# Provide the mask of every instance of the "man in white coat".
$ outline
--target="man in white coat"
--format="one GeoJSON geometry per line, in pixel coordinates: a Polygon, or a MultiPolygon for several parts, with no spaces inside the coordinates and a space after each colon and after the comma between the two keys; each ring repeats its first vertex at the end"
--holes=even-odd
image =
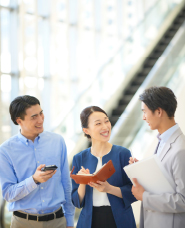
{"type": "MultiPolygon", "coordinates": [[[[185,137],[178,125],[175,121],[174,116],[176,110],[177,104],[176,98],[173,92],[169,88],[163,87],[150,87],[141,94],[139,98],[142,102],[143,119],[147,122],[151,130],[158,130],[159,134],[158,135],[159,142],[155,151],[159,157],[164,167],[173,180],[176,186],[175,193],[151,194],[153,193],[148,192],[134,179],[135,184],[132,188],[132,193],[137,199],[142,201],[141,207],[140,224],[140,228],[185,228],[185,137]]],[[[133,163],[133,158],[130,158],[130,164],[133,163]]]]}

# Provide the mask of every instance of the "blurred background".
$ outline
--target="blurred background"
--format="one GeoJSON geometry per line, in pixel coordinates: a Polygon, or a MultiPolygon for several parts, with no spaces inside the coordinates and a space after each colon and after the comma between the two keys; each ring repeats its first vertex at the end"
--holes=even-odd
{"type": "MultiPolygon", "coordinates": [[[[26,94],[35,96],[41,101],[41,105],[45,115],[45,130],[53,131],[62,135],[66,141],[70,166],[74,155],[89,146],[89,142],[83,136],[80,124],[80,112],[86,107],[92,105],[100,106],[108,113],[113,127],[110,142],[119,145],[131,148],[136,158],[141,159],[152,154],[157,143],[156,132],[152,132],[142,120],[142,115],[138,96],[146,88],[150,86],[167,86],[173,90],[177,97],[178,105],[176,120],[185,134],[185,123],[184,119],[185,109],[185,0],[56,0],[0,0],[0,142],[1,143],[18,132],[18,127],[11,123],[8,110],[10,102],[17,96],[26,94]]],[[[5,203],[0,194],[0,223],[1,228],[9,227],[11,215],[7,210],[5,203]]],[[[139,225],[139,201],[133,205],[136,222],[139,225]]],[[[75,220],[77,220],[79,212],[77,210],[75,220]]]]}

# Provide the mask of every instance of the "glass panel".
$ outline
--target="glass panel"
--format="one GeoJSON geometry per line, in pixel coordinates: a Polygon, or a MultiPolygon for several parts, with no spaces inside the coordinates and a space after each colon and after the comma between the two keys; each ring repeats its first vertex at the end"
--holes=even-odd
{"type": "Polygon", "coordinates": [[[11,63],[10,46],[10,29],[9,31],[10,25],[10,12],[8,10],[4,9],[2,9],[1,12],[1,68],[2,72],[6,73],[10,73],[11,69],[11,63]]]}
{"type": "Polygon", "coordinates": [[[67,19],[67,4],[66,0],[56,0],[56,8],[57,20],[62,21],[66,21],[67,19]]]}
{"type": "Polygon", "coordinates": [[[0,0],[0,5],[7,7],[9,6],[10,2],[10,0],[0,0]]]}
{"type": "Polygon", "coordinates": [[[10,124],[9,109],[10,99],[11,93],[11,76],[9,75],[2,74],[1,77],[1,104],[2,102],[1,109],[1,119],[2,124],[1,128],[2,134],[0,139],[0,143],[4,142],[7,138],[11,137],[11,128],[10,124]]]}
{"type": "Polygon", "coordinates": [[[35,6],[36,0],[23,0],[25,8],[25,11],[28,13],[34,13],[35,9],[35,6]]]}
{"type": "Polygon", "coordinates": [[[50,7],[51,2],[52,2],[54,1],[44,0],[39,0],[35,1],[37,2],[38,11],[38,15],[45,17],[48,17],[50,13],[50,9],[51,5],[50,7]]]}

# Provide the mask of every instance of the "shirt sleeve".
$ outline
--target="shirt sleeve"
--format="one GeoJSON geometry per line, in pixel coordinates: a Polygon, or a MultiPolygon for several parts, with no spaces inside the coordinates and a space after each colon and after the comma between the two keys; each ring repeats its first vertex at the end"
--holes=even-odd
{"type": "Polygon", "coordinates": [[[129,159],[131,156],[131,154],[129,150],[125,149],[125,151],[120,153],[120,158],[122,170],[122,174],[123,182],[125,183],[124,186],[122,186],[120,187],[123,199],[125,206],[125,207],[129,206],[134,202],[138,200],[133,196],[133,195],[131,191],[132,187],[132,183],[125,172],[123,168],[127,165],[129,164],[129,159]]]}
{"type": "Polygon", "coordinates": [[[185,170],[185,163],[184,165],[185,157],[185,150],[184,150],[179,151],[175,156],[172,166],[173,177],[175,181],[176,187],[175,193],[174,193],[153,194],[146,191],[144,192],[143,197],[143,207],[148,210],[156,211],[164,213],[184,213],[185,211],[185,174],[184,176],[185,170]]]}
{"type": "Polygon", "coordinates": [[[1,163],[0,168],[0,183],[2,190],[3,197],[6,201],[11,202],[17,201],[23,198],[29,194],[36,189],[38,185],[36,184],[31,176],[23,181],[22,181],[18,183],[13,167],[11,163],[5,155],[1,149],[0,152],[0,159],[1,163]]]}
{"type": "Polygon", "coordinates": [[[71,198],[71,182],[69,174],[69,168],[67,156],[67,151],[65,143],[63,139],[62,137],[62,146],[61,144],[63,157],[61,168],[62,166],[61,179],[64,190],[65,197],[66,203],[63,205],[65,217],[67,221],[67,226],[74,226],[74,218],[75,208],[72,203],[71,198]]]}

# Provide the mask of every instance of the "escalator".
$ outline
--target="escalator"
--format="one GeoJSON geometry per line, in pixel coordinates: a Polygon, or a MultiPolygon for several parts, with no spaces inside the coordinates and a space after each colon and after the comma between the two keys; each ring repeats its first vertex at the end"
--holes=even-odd
{"type": "Polygon", "coordinates": [[[136,74],[133,78],[131,82],[123,92],[121,97],[116,108],[114,108],[110,116],[110,120],[113,127],[118,120],[121,114],[122,114],[129,103],[138,89],[146,78],[149,73],[157,61],[163,53],[167,47],[178,30],[185,20],[185,7],[184,7],[175,19],[169,29],[167,30],[162,38],[149,56],[145,60],[141,71],[136,74]]]}

